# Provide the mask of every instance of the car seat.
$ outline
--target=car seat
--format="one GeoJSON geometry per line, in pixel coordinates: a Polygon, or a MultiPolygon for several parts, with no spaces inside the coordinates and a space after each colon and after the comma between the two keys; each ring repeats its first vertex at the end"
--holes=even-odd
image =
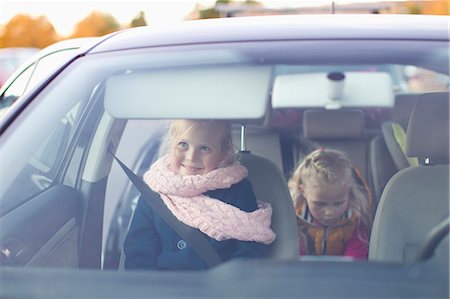
{"type": "Polygon", "coordinates": [[[420,94],[396,94],[392,115],[392,121],[389,121],[382,124],[382,132],[388,149],[398,170],[411,166],[418,166],[418,161],[416,157],[408,157],[405,152],[406,142],[406,130],[411,113],[420,94]]]}
{"type": "MultiPolygon", "coordinates": [[[[403,263],[413,262],[418,248],[426,237],[428,232],[444,218],[449,216],[449,167],[448,163],[449,153],[449,93],[428,93],[419,97],[411,115],[407,131],[406,154],[411,157],[418,157],[420,161],[425,160],[426,164],[406,168],[396,173],[389,181],[382,194],[375,217],[371,235],[369,253],[369,260],[403,263]],[[432,161],[439,161],[441,164],[436,164],[432,161]]],[[[442,242],[435,256],[430,262],[437,267],[448,267],[448,235],[447,242],[442,242]]]]}
{"type": "MultiPolygon", "coordinates": [[[[251,149],[252,153],[266,158],[270,160],[276,164],[281,170],[283,166],[282,160],[283,162],[281,147],[280,136],[276,130],[270,129],[264,126],[251,124],[246,124],[245,133],[245,144],[247,148],[251,149]]],[[[232,128],[232,132],[233,144],[238,145],[241,143],[241,130],[240,126],[234,125],[232,128]]]]}
{"type": "Polygon", "coordinates": [[[269,248],[269,256],[274,259],[281,260],[293,260],[297,258],[299,254],[299,243],[296,219],[294,208],[284,175],[279,167],[272,161],[262,156],[256,155],[244,150],[239,152],[238,156],[239,162],[248,169],[248,178],[251,182],[257,199],[270,203],[273,209],[271,229],[276,233],[276,238],[269,248]]]}
{"type": "MultiPolygon", "coordinates": [[[[365,120],[363,111],[359,109],[332,110],[312,109],[304,111],[303,116],[303,129],[304,143],[314,143],[318,146],[328,147],[342,151],[346,153],[352,163],[360,173],[364,181],[369,182],[370,175],[368,163],[368,139],[365,133],[365,120]]],[[[299,157],[303,156],[308,153],[299,153],[299,157]]]]}
{"type": "Polygon", "coordinates": [[[376,137],[371,141],[370,148],[370,163],[372,172],[373,186],[375,198],[379,199],[384,188],[390,178],[398,171],[406,167],[418,165],[418,159],[414,157],[407,157],[405,152],[406,142],[406,130],[411,112],[420,94],[407,93],[405,94],[397,94],[395,98],[390,121],[385,122],[381,125],[382,135],[376,137]]]}
{"type": "Polygon", "coordinates": [[[306,139],[317,143],[322,146],[337,149],[346,153],[354,165],[358,167],[362,174],[367,178],[367,164],[366,160],[367,154],[366,146],[364,138],[364,116],[362,111],[357,109],[345,110],[329,110],[314,109],[304,111],[303,116],[303,134],[306,139]]]}
{"type": "Polygon", "coordinates": [[[240,137],[238,142],[234,142],[240,146],[237,156],[240,163],[248,169],[248,178],[251,182],[257,199],[271,204],[273,210],[271,228],[276,234],[276,238],[274,242],[269,245],[269,257],[278,260],[296,260],[299,255],[299,242],[295,212],[292,200],[287,185],[286,179],[281,168],[281,162],[279,158],[281,154],[279,138],[275,132],[267,129],[265,124],[267,121],[267,117],[263,122],[257,121],[256,124],[260,129],[256,130],[253,122],[246,122],[241,124],[239,133],[240,137]],[[272,149],[262,149],[259,147],[266,147],[272,149]],[[251,150],[248,150],[247,144],[251,150]]]}

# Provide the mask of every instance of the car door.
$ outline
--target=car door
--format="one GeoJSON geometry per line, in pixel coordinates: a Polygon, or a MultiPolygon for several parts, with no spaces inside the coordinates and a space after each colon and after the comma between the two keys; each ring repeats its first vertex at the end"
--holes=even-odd
{"type": "Polygon", "coordinates": [[[94,96],[75,96],[71,99],[37,106],[32,103],[15,120],[2,135],[0,153],[1,160],[0,175],[4,183],[0,191],[0,256],[2,265],[52,267],[78,267],[81,262],[83,235],[88,207],[91,206],[88,199],[95,189],[81,185],[80,174],[84,166],[83,160],[96,125],[97,117],[85,112],[92,107],[94,96]]]}

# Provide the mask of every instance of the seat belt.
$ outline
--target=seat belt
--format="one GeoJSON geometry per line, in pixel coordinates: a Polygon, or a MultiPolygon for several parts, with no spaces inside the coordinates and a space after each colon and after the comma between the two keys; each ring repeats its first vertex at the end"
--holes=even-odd
{"type": "Polygon", "coordinates": [[[184,240],[191,245],[194,250],[206,264],[209,269],[223,262],[223,260],[201,232],[183,223],[176,218],[163,202],[160,198],[159,194],[153,191],[141,178],[136,175],[121,161],[110,151],[116,161],[117,161],[128,177],[141,194],[146,201],[161,218],[184,240]]]}

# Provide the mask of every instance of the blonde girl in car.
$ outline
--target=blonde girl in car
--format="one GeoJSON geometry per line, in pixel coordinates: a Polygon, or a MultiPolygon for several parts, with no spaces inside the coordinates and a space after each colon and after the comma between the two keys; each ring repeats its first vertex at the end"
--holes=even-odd
{"type": "Polygon", "coordinates": [[[370,200],[365,189],[355,179],[353,167],[344,153],[336,150],[320,148],[308,154],[295,170],[288,184],[296,212],[300,242],[300,255],[334,255],[347,256],[357,259],[367,259],[369,234],[372,220],[370,209],[370,200]]]}
{"type": "MultiPolygon", "coordinates": [[[[171,123],[169,154],[164,156],[152,165],[149,171],[144,174],[144,180],[150,188],[158,194],[163,202],[177,219],[187,225],[201,231],[224,262],[236,257],[263,257],[267,255],[267,247],[275,238],[275,233],[270,229],[272,210],[269,204],[257,201],[250,181],[246,179],[247,169],[236,161],[231,136],[231,128],[229,122],[218,120],[176,120],[171,123]]],[[[125,262],[125,269],[182,269],[186,270],[203,269],[207,267],[204,262],[188,243],[184,240],[141,198],[138,203],[124,244],[125,262]]]]}

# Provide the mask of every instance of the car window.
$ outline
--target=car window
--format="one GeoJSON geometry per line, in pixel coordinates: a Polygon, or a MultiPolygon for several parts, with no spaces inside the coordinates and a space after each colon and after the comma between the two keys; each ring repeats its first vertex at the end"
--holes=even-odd
{"type": "Polygon", "coordinates": [[[42,173],[47,175],[46,179],[51,183],[51,171],[55,169],[55,166],[58,160],[59,153],[64,152],[73,127],[79,104],[76,104],[54,129],[37,150],[29,162],[30,166],[42,173]]]}
{"type": "Polygon", "coordinates": [[[36,83],[51,74],[55,71],[57,67],[61,67],[62,63],[64,63],[68,57],[70,57],[72,51],[78,48],[69,48],[71,49],[66,49],[51,53],[47,55],[39,60],[31,78],[27,86],[27,90],[35,86],[36,83]]]}
{"type": "Polygon", "coordinates": [[[35,64],[34,63],[30,65],[26,67],[26,68],[14,81],[5,91],[2,97],[14,96],[16,98],[20,97],[25,91],[30,78],[31,78],[32,74],[33,73],[35,64]]]}
{"type": "MultiPolygon", "coordinates": [[[[119,110],[131,108],[135,100],[151,100],[144,97],[152,91],[155,97],[171,92],[173,98],[180,98],[180,104],[187,104],[186,112],[199,116],[206,111],[202,102],[195,103],[200,95],[214,95],[213,100],[218,101],[219,96],[223,96],[224,101],[237,96],[229,96],[233,92],[240,96],[244,95],[244,90],[230,87],[225,94],[223,83],[234,84],[242,83],[242,81],[230,81],[235,74],[248,73],[250,78],[254,81],[255,75],[249,72],[254,68],[257,73],[266,73],[271,67],[275,70],[273,76],[299,72],[317,73],[325,70],[338,68],[342,69],[371,71],[375,69],[382,71],[394,68],[386,65],[347,65],[331,66],[302,64],[302,59],[295,50],[289,50],[300,44],[295,42],[286,42],[268,43],[263,52],[256,44],[244,45],[231,49],[231,45],[210,45],[208,50],[197,47],[179,47],[177,59],[173,59],[173,53],[162,50],[140,50],[126,51],[117,55],[107,53],[81,59],[79,65],[73,66],[70,79],[65,80],[48,94],[42,92],[42,98],[50,98],[62,106],[57,114],[50,113],[51,109],[47,108],[41,112],[47,120],[52,120],[52,125],[31,127],[26,134],[40,136],[40,140],[34,140],[28,156],[22,157],[26,162],[22,167],[15,166],[17,174],[10,176],[25,188],[8,187],[16,194],[2,197],[2,201],[24,200],[51,185],[61,164],[61,155],[67,147],[74,129],[73,125],[82,110],[77,104],[82,98],[86,99],[92,94],[99,82],[106,82],[111,78],[127,84],[117,84],[111,81],[110,88],[113,92],[108,96],[114,99],[119,110]],[[218,78],[216,86],[208,86],[201,80],[203,71],[210,76],[223,73],[228,75],[218,78]],[[158,86],[148,92],[148,86],[138,83],[142,80],[159,80],[158,86]],[[285,55],[276,59],[273,49],[280,47],[286,49],[285,55]],[[196,88],[202,89],[202,94],[187,84],[188,79],[200,83],[196,88]],[[62,99],[70,98],[74,101],[70,107],[62,99]],[[257,61],[252,61],[255,50],[261,58],[257,61]],[[126,85],[134,82],[141,84],[130,88],[126,85]],[[234,67],[240,72],[232,72],[234,67]],[[197,104],[198,109],[191,109],[197,104]],[[258,68],[264,65],[264,69],[258,68]],[[71,88],[65,88],[66,84],[71,88]]],[[[44,67],[53,64],[53,71],[58,62],[70,51],[61,51],[45,57],[39,63],[33,76],[40,77],[51,70],[44,67]]],[[[244,105],[238,106],[227,112],[230,118],[247,109],[253,114],[255,110],[244,105]]],[[[270,81],[264,78],[254,86],[260,86],[258,97],[267,99],[268,86],[262,88],[261,81],[268,85],[270,81]]],[[[65,182],[70,185],[76,185],[76,175],[66,175],[65,182]]],[[[79,158],[77,163],[70,164],[68,169],[79,168],[83,160],[79,158]]],[[[317,49],[326,48],[322,42],[317,42],[317,49]]],[[[96,132],[91,130],[86,138],[92,138],[96,132]]],[[[360,49],[355,47],[354,52],[365,51],[365,46],[360,49]]],[[[254,82],[249,80],[245,88],[251,87],[254,82]]],[[[254,98],[253,94],[245,93],[246,98],[254,98]]],[[[149,103],[147,112],[155,110],[149,103]]],[[[90,170],[90,165],[85,165],[86,169],[90,170]]],[[[58,84],[56,78],[52,84],[58,84]]],[[[300,126],[298,121],[294,124],[300,126]]]]}
{"type": "Polygon", "coordinates": [[[435,92],[448,91],[450,86],[450,79],[449,75],[445,74],[438,73],[428,69],[420,67],[410,65],[405,67],[403,71],[405,77],[408,83],[409,89],[411,92],[418,93],[435,92]]]}
{"type": "MultiPolygon", "coordinates": [[[[37,140],[33,141],[33,150],[28,153],[32,154],[27,158],[25,158],[22,166],[18,165],[17,173],[14,180],[10,186],[5,186],[4,195],[1,199],[2,212],[27,200],[33,197],[54,184],[59,170],[63,163],[64,155],[72,137],[74,132],[74,124],[79,116],[80,102],[76,102],[72,107],[65,107],[69,110],[65,110],[58,120],[56,115],[52,117],[54,124],[47,127],[41,124],[40,129],[44,131],[37,140]]],[[[27,138],[33,138],[29,134],[27,138]]]]}
{"type": "MultiPolygon", "coordinates": [[[[126,235],[127,228],[138,199],[139,193],[135,186],[126,178],[123,171],[116,162],[112,166],[106,189],[106,194],[103,227],[102,263],[104,269],[117,269],[119,264],[120,250],[126,235]]],[[[117,149],[116,156],[120,159],[138,175],[142,176],[157,159],[163,154],[160,150],[164,141],[164,137],[167,132],[168,124],[167,120],[132,120],[128,121],[117,149]]]]}
{"type": "Polygon", "coordinates": [[[33,72],[34,68],[34,63],[25,69],[12,83],[5,91],[1,96],[0,105],[0,119],[8,109],[25,91],[30,78],[33,72]]]}
{"type": "Polygon", "coordinates": [[[54,72],[56,68],[61,66],[70,55],[70,51],[77,48],[72,49],[67,49],[51,53],[41,58],[35,63],[30,65],[21,73],[16,78],[7,88],[1,96],[0,105],[1,110],[0,117],[4,114],[13,103],[27,91],[34,87],[38,82],[54,72]]]}

